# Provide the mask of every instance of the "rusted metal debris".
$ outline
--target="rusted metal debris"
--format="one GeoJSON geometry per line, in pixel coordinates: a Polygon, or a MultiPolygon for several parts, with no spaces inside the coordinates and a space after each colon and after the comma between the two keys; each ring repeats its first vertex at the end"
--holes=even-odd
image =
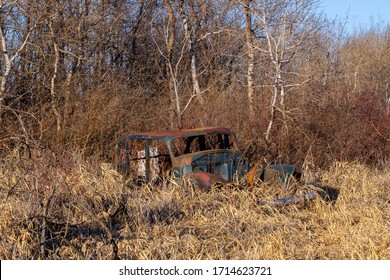
{"type": "MultiPolygon", "coordinates": [[[[286,184],[289,178],[300,179],[301,171],[294,165],[281,164],[267,165],[257,164],[249,171],[248,163],[240,149],[236,135],[230,129],[223,127],[202,128],[179,130],[147,132],[129,135],[121,140],[117,145],[115,151],[114,163],[117,171],[137,182],[153,182],[165,177],[171,176],[178,181],[186,179],[191,180],[202,189],[209,190],[211,186],[217,183],[223,184],[245,180],[250,186],[260,182],[267,182],[275,179],[281,184],[286,184]]],[[[299,196],[274,200],[275,205],[289,204],[298,202],[299,196]]],[[[310,193],[302,199],[311,199],[315,197],[310,193]]]]}

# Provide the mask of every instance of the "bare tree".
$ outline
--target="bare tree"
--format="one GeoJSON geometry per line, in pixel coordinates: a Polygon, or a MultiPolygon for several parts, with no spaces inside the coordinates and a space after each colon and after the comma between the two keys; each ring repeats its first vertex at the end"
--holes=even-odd
{"type": "MultiPolygon", "coordinates": [[[[184,0],[181,0],[179,6],[181,15],[182,15],[185,37],[187,41],[189,50],[190,58],[191,71],[191,75],[193,90],[193,94],[199,102],[201,109],[203,117],[207,118],[207,112],[205,109],[205,104],[200,88],[198,78],[197,57],[196,48],[196,44],[198,40],[196,34],[197,32],[195,26],[199,25],[196,15],[195,8],[194,0],[188,0],[189,4],[190,16],[187,15],[184,8],[184,0]],[[191,17],[191,22],[189,20],[191,17]]],[[[200,115],[199,119],[202,126],[205,126],[201,116],[200,115]]]]}
{"type": "Polygon", "coordinates": [[[252,14],[250,5],[253,0],[246,0],[241,4],[243,4],[245,12],[246,23],[245,28],[246,39],[247,53],[247,85],[248,89],[247,90],[248,98],[249,116],[252,121],[255,117],[254,106],[253,87],[254,65],[254,53],[255,51],[253,43],[252,20],[252,14]]]}
{"type": "Polygon", "coordinates": [[[54,13],[54,14],[49,16],[48,24],[50,31],[51,38],[53,50],[53,59],[54,57],[53,65],[53,69],[52,74],[50,80],[50,90],[51,106],[56,120],[57,132],[61,132],[61,124],[62,122],[61,117],[58,106],[58,99],[56,91],[56,81],[58,73],[60,51],[59,53],[58,39],[57,30],[55,32],[53,27],[53,23],[58,17],[58,13],[54,13]]]}
{"type": "Polygon", "coordinates": [[[38,24],[38,19],[31,19],[28,14],[22,6],[22,2],[18,1],[0,0],[0,48],[1,52],[0,63],[0,123],[2,120],[2,115],[5,105],[4,103],[6,95],[6,88],[13,64],[19,58],[22,51],[29,42],[31,34],[38,24]],[[25,26],[22,26],[24,22],[25,26]]]}
{"type": "Polygon", "coordinates": [[[75,30],[75,38],[68,38],[74,40],[68,40],[69,45],[73,46],[73,48],[68,48],[72,51],[65,54],[69,56],[69,66],[67,66],[68,69],[66,75],[64,98],[64,102],[62,118],[62,126],[65,127],[68,125],[68,120],[72,110],[71,99],[72,89],[72,85],[75,75],[79,73],[86,59],[85,56],[85,48],[88,29],[88,18],[90,11],[90,7],[91,3],[88,1],[79,1],[77,8],[78,21],[75,30]]]}
{"type": "MultiPolygon", "coordinates": [[[[202,101],[200,88],[198,80],[196,56],[196,47],[197,39],[195,35],[194,36],[195,31],[191,28],[189,20],[189,16],[188,16],[184,6],[184,0],[180,0],[179,7],[182,18],[185,37],[188,45],[190,59],[191,71],[191,76],[194,94],[199,97],[202,101]]],[[[193,10],[194,6],[193,0],[189,0],[190,9],[193,10]]],[[[194,11],[192,11],[192,19],[193,17],[194,11]]]]}
{"type": "Polygon", "coordinates": [[[197,76],[196,71],[192,77],[195,80],[194,89],[189,95],[181,92],[180,85],[181,87],[180,67],[183,63],[183,59],[188,41],[188,37],[184,36],[183,40],[176,40],[176,15],[170,0],[164,0],[164,4],[166,9],[168,18],[167,29],[164,33],[165,35],[165,51],[163,51],[158,42],[157,42],[153,33],[154,23],[152,23],[152,36],[160,54],[165,59],[166,71],[169,81],[170,97],[171,105],[170,112],[171,128],[177,127],[181,129],[183,126],[183,115],[187,110],[196,97],[198,97],[200,91],[196,76],[197,76]],[[174,52],[175,46],[178,50],[174,58],[174,52]]]}
{"type": "MultiPolygon", "coordinates": [[[[166,43],[166,53],[165,57],[166,63],[166,67],[169,78],[169,87],[171,94],[171,105],[172,107],[170,111],[171,128],[175,127],[174,126],[174,116],[173,114],[175,111],[178,117],[179,125],[180,128],[182,125],[181,121],[180,108],[180,104],[178,88],[178,82],[176,78],[176,74],[173,63],[173,49],[175,41],[175,33],[176,21],[175,16],[170,0],[164,0],[165,7],[168,13],[168,37],[166,43]]],[[[160,51],[162,54],[164,52],[160,51]]]]}
{"type": "Polygon", "coordinates": [[[320,26],[316,12],[318,5],[318,0],[253,0],[253,12],[256,24],[260,27],[260,35],[255,46],[257,50],[265,54],[273,66],[272,70],[269,74],[273,81],[269,121],[265,136],[267,142],[271,143],[271,132],[274,122],[276,111],[279,110],[285,118],[286,108],[285,98],[294,83],[286,79],[292,74],[284,70],[289,63],[293,61],[296,56],[303,48],[315,31],[320,26]]]}

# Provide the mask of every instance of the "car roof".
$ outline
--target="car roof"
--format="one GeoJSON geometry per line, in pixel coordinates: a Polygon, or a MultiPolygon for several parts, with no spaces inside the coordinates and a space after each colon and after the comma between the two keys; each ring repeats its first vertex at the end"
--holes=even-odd
{"type": "Polygon", "coordinates": [[[187,137],[208,134],[228,134],[235,135],[228,128],[224,127],[206,127],[204,128],[185,129],[179,130],[154,131],[149,132],[145,132],[134,134],[128,135],[126,139],[149,139],[164,140],[168,140],[181,137],[187,137]]]}

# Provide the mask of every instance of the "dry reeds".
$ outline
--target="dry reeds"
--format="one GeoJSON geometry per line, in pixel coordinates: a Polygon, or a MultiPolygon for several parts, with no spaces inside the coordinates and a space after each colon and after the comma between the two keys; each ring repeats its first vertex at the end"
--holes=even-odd
{"type": "Polygon", "coordinates": [[[322,186],[340,190],[336,201],[317,198],[302,209],[292,206],[278,208],[260,205],[259,201],[272,199],[272,192],[260,184],[251,190],[234,186],[216,188],[206,193],[190,186],[182,186],[174,182],[168,182],[163,186],[146,185],[134,186],[105,165],[101,166],[87,163],[75,157],[69,157],[67,164],[59,165],[45,155],[29,160],[9,159],[3,162],[0,172],[0,234],[0,259],[160,259],[379,259],[390,259],[390,207],[389,194],[390,170],[370,168],[356,163],[335,162],[332,167],[319,173],[322,186]]]}

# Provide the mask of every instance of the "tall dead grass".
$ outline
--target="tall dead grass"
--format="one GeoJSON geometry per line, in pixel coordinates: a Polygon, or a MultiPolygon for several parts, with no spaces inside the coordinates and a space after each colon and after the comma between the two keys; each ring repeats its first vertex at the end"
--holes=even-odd
{"type": "Polygon", "coordinates": [[[85,162],[76,153],[59,159],[47,154],[31,159],[7,158],[2,161],[0,171],[0,259],[7,259],[171,259],[390,259],[390,237],[388,233],[390,226],[390,169],[375,169],[356,163],[336,162],[327,170],[320,171],[319,176],[322,185],[339,189],[337,201],[331,202],[318,198],[302,209],[292,206],[277,208],[259,205],[261,200],[272,199],[271,193],[261,185],[252,190],[230,186],[205,192],[173,182],[166,182],[160,186],[135,186],[125,180],[108,166],[85,162]]]}

